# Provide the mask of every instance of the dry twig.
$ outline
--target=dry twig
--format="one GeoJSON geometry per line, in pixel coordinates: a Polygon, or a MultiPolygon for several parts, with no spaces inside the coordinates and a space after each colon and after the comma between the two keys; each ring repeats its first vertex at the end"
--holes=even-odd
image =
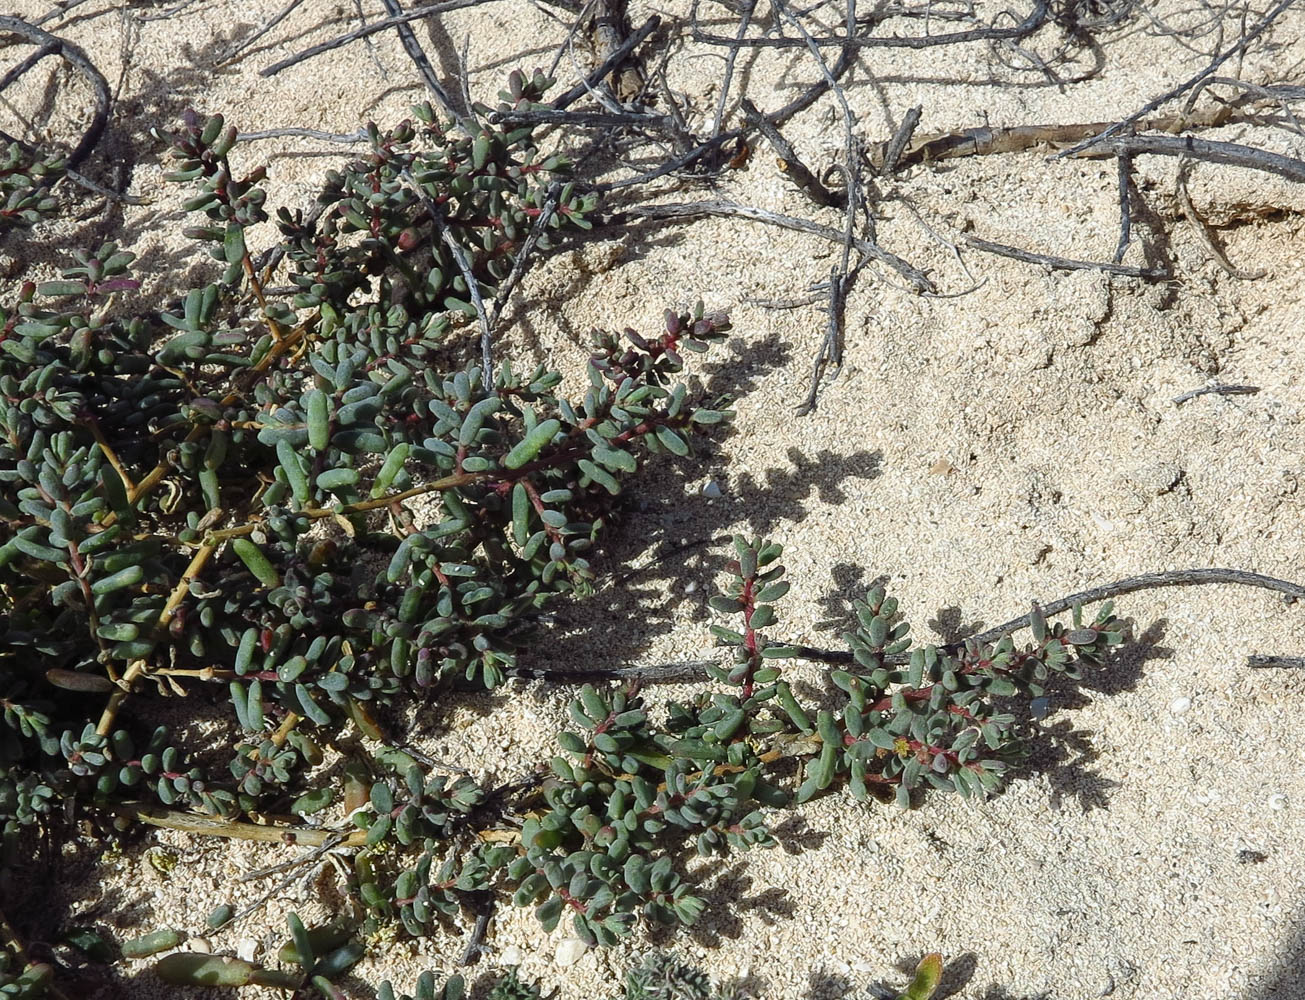
{"type": "Polygon", "coordinates": [[[1069,270],[1099,270],[1116,275],[1153,280],[1165,280],[1171,276],[1167,271],[1155,268],[1141,268],[1106,262],[1087,261],[1037,253],[967,235],[963,237],[966,243],[979,250],[1029,263],[1038,264],[1056,269],[1069,270]]]}

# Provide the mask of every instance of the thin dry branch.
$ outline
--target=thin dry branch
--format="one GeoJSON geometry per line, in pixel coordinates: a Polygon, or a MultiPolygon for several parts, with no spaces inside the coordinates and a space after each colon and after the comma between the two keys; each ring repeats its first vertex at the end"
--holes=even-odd
{"type": "Polygon", "coordinates": [[[590,34],[597,59],[605,63],[610,55],[623,49],[627,53],[612,68],[608,84],[618,101],[623,104],[636,99],[644,90],[646,81],[641,70],[628,58],[633,49],[624,46],[630,36],[626,0],[597,0],[597,9],[593,16],[590,34]]]}
{"type": "Polygon", "coordinates": [[[676,125],[672,116],[630,111],[618,112],[577,112],[547,109],[527,111],[491,111],[486,116],[486,120],[493,125],[521,126],[526,125],[566,125],[584,128],[618,128],[627,127],[669,130],[676,125]]]}
{"type": "MultiPolygon", "coordinates": [[[[1041,124],[1004,127],[980,127],[929,134],[919,137],[902,152],[896,162],[896,170],[918,164],[963,157],[1021,152],[1044,146],[1055,148],[1069,145],[1108,127],[1108,122],[1045,125],[1041,124]]],[[[1231,103],[1214,107],[1197,114],[1178,114],[1162,116],[1137,123],[1137,131],[1175,132],[1192,128],[1213,128],[1234,122],[1251,120],[1240,103],[1231,103]]],[[[891,141],[869,145],[866,154],[868,162],[878,171],[884,171],[892,143],[891,141]]],[[[1081,156],[1096,157],[1111,155],[1109,150],[1087,150],[1081,156]]]]}
{"type": "Polygon", "coordinates": [[[472,304],[481,327],[481,346],[484,381],[486,385],[493,385],[494,371],[492,355],[492,328],[481,293],[470,262],[463,247],[454,238],[448,228],[442,211],[427,195],[417,182],[406,167],[401,174],[418,196],[449,250],[467,287],[469,300],[472,304]]]}
{"type": "Polygon", "coordinates": [[[1174,404],[1181,404],[1197,397],[1208,394],[1231,395],[1246,395],[1258,393],[1260,390],[1259,386],[1216,383],[1185,392],[1173,398],[1174,404]]]}
{"type": "MultiPolygon", "coordinates": [[[[636,218],[663,221],[709,216],[740,218],[814,235],[842,246],[845,241],[844,233],[811,221],[722,200],[703,200],[693,202],[633,206],[614,215],[607,221],[612,225],[619,225],[636,218]]],[[[854,237],[851,242],[852,248],[869,258],[890,266],[905,278],[916,292],[936,292],[936,287],[926,274],[895,255],[866,240],[854,237]]]]}
{"type": "Polygon", "coordinates": [[[309,59],[394,27],[400,24],[405,24],[435,15],[481,5],[494,0],[444,0],[440,3],[430,4],[410,10],[400,15],[390,16],[302,50],[259,71],[260,76],[269,77],[309,59]]]}
{"type": "MultiPolygon", "coordinates": [[[[850,47],[854,49],[877,48],[903,48],[920,49],[979,41],[1017,41],[1033,33],[1050,21],[1050,0],[1039,0],[1024,20],[1009,28],[987,27],[937,35],[913,36],[866,36],[813,38],[812,43],[821,48],[850,47]]],[[[694,22],[693,39],[701,43],[732,48],[800,48],[806,45],[805,40],[799,38],[773,37],[739,39],[702,32],[694,22]]]]}
{"type": "Polygon", "coordinates": [[[260,38],[277,25],[302,4],[305,0],[289,0],[285,7],[266,21],[251,34],[230,48],[215,65],[219,68],[225,67],[235,61],[251,46],[260,38]]]}
{"type": "MultiPolygon", "coordinates": [[[[731,48],[727,54],[722,82],[710,132],[710,138],[716,138],[720,134],[725,108],[727,104],[736,60],[740,48],[731,48]]],[[[736,34],[736,40],[741,40],[745,37],[754,12],[757,0],[743,0],[740,21],[736,34]]],[[[697,23],[697,12],[699,0],[694,0],[693,8],[691,16],[695,24],[697,23]]]]}
{"type": "Polygon", "coordinates": [[[577,100],[586,94],[621,63],[661,25],[661,18],[653,14],[639,28],[634,31],[617,47],[583,80],[550,103],[555,110],[564,110],[577,100]]]}
{"type": "Polygon", "coordinates": [[[1058,154],[1058,158],[1077,154],[1122,132],[1171,100],[1185,93],[1216,73],[1219,68],[1230,59],[1243,53],[1250,44],[1266,31],[1283,13],[1296,4],[1299,0],[1281,0],[1252,29],[1241,36],[1234,44],[1214,58],[1202,71],[1177,86],[1153,99],[1133,114],[1112,124],[1097,134],[1058,154]]]}
{"type": "Polygon", "coordinates": [[[1239,280],[1256,280],[1265,276],[1268,272],[1262,268],[1249,271],[1235,267],[1216,242],[1205,219],[1200,216],[1191,200],[1188,184],[1188,176],[1190,172],[1190,161],[1183,159],[1180,163],[1176,184],[1176,189],[1184,215],[1203,244],[1221,268],[1230,276],[1239,280]]]}
{"type": "MultiPolygon", "coordinates": [[[[845,220],[840,264],[831,269],[828,285],[827,323],[824,337],[813,361],[813,370],[808,394],[797,410],[798,415],[807,415],[815,410],[822,380],[831,367],[836,372],[841,368],[844,342],[846,301],[849,287],[860,267],[850,267],[850,256],[856,219],[861,202],[860,159],[854,131],[854,118],[844,92],[826,64],[812,36],[781,0],[770,0],[776,11],[801,35],[813,59],[839,104],[844,124],[844,154],[845,220]]],[[[847,0],[846,15],[846,33],[849,40],[853,37],[856,24],[856,0],[847,0]]],[[[867,223],[872,237],[868,242],[875,246],[872,223],[867,212],[867,223]]],[[[766,120],[757,114],[761,123],[766,120]]]]}
{"type": "Polygon", "coordinates": [[[471,130],[471,124],[465,114],[457,108],[437,77],[411,26],[407,21],[401,20],[404,12],[399,0],[382,0],[390,19],[393,20],[403,48],[415,65],[427,88],[445,112],[462,126],[464,130],[471,130]]]}
{"type": "Polygon", "coordinates": [[[922,116],[923,106],[918,104],[908,110],[895,134],[886,145],[882,154],[882,162],[878,170],[882,176],[889,177],[896,172],[903,152],[913,136],[922,116]]]}
{"type": "Polygon", "coordinates": [[[757,129],[770,145],[776,155],[778,169],[818,205],[836,208],[843,207],[845,200],[829,190],[803,163],[792,146],[746,96],[739,102],[746,121],[757,129]]]}
{"type": "Polygon", "coordinates": [[[1172,276],[1166,270],[1155,268],[1140,268],[1109,262],[1089,261],[1037,253],[967,235],[963,237],[967,244],[979,250],[1029,263],[1037,264],[1061,270],[1098,270],[1121,276],[1153,280],[1165,280],[1172,276]]]}
{"type": "Polygon", "coordinates": [[[1209,162],[1254,169],[1276,174],[1300,183],[1305,183],[1305,161],[1295,158],[1236,143],[1201,139],[1190,136],[1165,136],[1143,135],[1116,137],[1101,145],[1117,156],[1133,156],[1145,154],[1182,157],[1209,162]]]}
{"type": "Polygon", "coordinates": [[[557,207],[562,185],[555,183],[550,188],[528,236],[517,255],[509,274],[496,293],[492,310],[489,317],[488,326],[491,332],[496,329],[500,316],[517,284],[521,279],[528,268],[534,250],[540,237],[552,218],[557,207]]]}
{"type": "MultiPolygon", "coordinates": [[[[746,127],[726,131],[697,145],[674,158],[633,177],[593,185],[592,191],[605,192],[644,184],[686,168],[720,149],[727,143],[747,136],[753,129],[746,127]]],[[[829,80],[822,77],[798,97],[774,112],[766,113],[765,117],[773,125],[778,126],[811,106],[829,90],[829,80]]],[[[829,74],[836,82],[846,73],[854,61],[854,49],[845,48],[829,74]]]]}
{"type": "MultiPolygon", "coordinates": [[[[26,71],[47,55],[58,54],[83,77],[92,92],[93,107],[91,119],[78,142],[66,158],[66,172],[75,178],[75,170],[90,154],[102,135],[107,123],[110,104],[110,92],[106,79],[81,48],[17,17],[0,14],[0,33],[15,34],[38,46],[37,58],[26,59],[18,67],[26,71]]],[[[0,90],[12,83],[20,74],[10,72],[5,78],[0,90]]],[[[32,149],[31,144],[12,138],[27,150],[32,149]]]]}
{"type": "Polygon", "coordinates": [[[1122,262],[1130,241],[1131,227],[1130,196],[1133,187],[1131,175],[1131,155],[1122,155],[1117,158],[1117,177],[1119,213],[1120,217],[1119,236],[1113,260],[1117,265],[1122,262]]]}

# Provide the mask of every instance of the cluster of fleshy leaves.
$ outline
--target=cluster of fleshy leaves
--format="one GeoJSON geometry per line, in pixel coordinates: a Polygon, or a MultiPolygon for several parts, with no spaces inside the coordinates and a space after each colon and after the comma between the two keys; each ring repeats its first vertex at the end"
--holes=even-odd
{"type": "MultiPolygon", "coordinates": [[[[152,973],[165,984],[175,986],[238,989],[247,986],[259,986],[292,991],[295,998],[319,996],[326,1000],[345,1000],[349,995],[336,983],[364,957],[366,949],[355,924],[341,918],[308,928],[293,911],[287,918],[289,937],[275,953],[278,968],[248,960],[204,951],[172,950],[186,943],[189,936],[174,929],[158,930],[126,942],[121,946],[124,958],[147,959],[161,952],[169,952],[152,963],[152,973]]],[[[444,977],[428,971],[419,975],[414,994],[398,994],[397,1000],[463,1000],[467,984],[461,975],[444,977]]],[[[230,906],[224,905],[214,910],[207,923],[216,928],[230,919],[230,906]]],[[[396,994],[391,983],[385,979],[377,990],[378,1000],[396,1000],[396,994]]],[[[496,987],[490,994],[493,999],[504,992],[496,987]]]]}
{"type": "MultiPolygon", "coordinates": [[[[0,309],[0,571],[6,615],[0,640],[0,820],[11,861],[22,833],[81,805],[129,822],[134,810],[161,806],[231,819],[247,813],[317,814],[343,797],[357,847],[351,883],[374,931],[385,921],[422,935],[488,892],[510,897],[552,930],[565,916],[585,942],[609,945],[641,920],[691,925],[705,906],[680,862],[686,845],[705,856],[772,844],[766,811],[846,786],[855,798],[894,797],[905,807],[921,785],[982,797],[999,789],[1003,771],[1022,751],[1013,696],[1035,696],[1048,676],[1100,661],[1121,635],[1109,608],[1067,627],[1034,620],[1034,642],[913,650],[895,601],[876,588],[855,605],[859,626],[846,637],[855,665],[828,675],[841,709],[804,708],[779,667],[800,650],[765,638],[787,589],[778,544],[737,538],[731,580],[712,606],[742,621],[714,630],[734,661],[709,673],[718,688],[654,713],[635,685],[581,688],[555,757],[510,791],[434,774],[390,741],[381,720],[406,698],[444,701],[458,684],[494,688],[517,670],[530,628],[548,602],[591,589],[590,549],[603,534],[612,502],[651,455],[688,455],[693,434],[732,415],[700,404],[677,382],[686,355],[724,337],[724,316],[670,310],[656,335],[596,333],[583,396],[567,398],[558,371],[473,364],[457,316],[496,296],[526,236],[551,207],[548,228],[583,227],[594,205],[564,185],[565,162],[536,150],[529,129],[445,130],[427,109],[388,133],[370,129],[372,151],[330,177],[315,215],[279,212],[280,240],[255,255],[247,230],[267,220],[260,168],[241,174],[230,159],[238,136],[223,119],[190,117],[171,139],[179,180],[199,187],[188,208],[206,219],[188,232],[208,248],[221,273],[162,312],[133,314],[117,300],[136,289],[131,255],[106,244],[50,282],[26,283],[0,309]],[[206,689],[230,700],[230,728],[218,747],[184,743],[147,721],[152,691],[193,697],[206,689]],[[352,745],[338,788],[313,772],[348,726],[371,742],[352,745]]],[[[547,79],[512,77],[506,106],[536,107],[547,79]]]]}
{"type": "MultiPolygon", "coordinates": [[[[497,837],[461,858],[465,866],[475,859],[474,875],[465,886],[511,891],[516,905],[531,905],[547,931],[568,915],[577,936],[590,943],[611,944],[642,918],[655,922],[692,924],[705,906],[674,859],[689,844],[703,857],[772,844],[766,811],[846,787],[856,800],[893,799],[906,808],[916,788],[931,787],[981,799],[998,791],[1005,770],[1028,751],[1017,724],[1052,673],[1077,678],[1080,663],[1098,664],[1123,636],[1108,604],[1087,624],[1076,607],[1070,627],[1034,616],[1032,644],[1018,649],[1009,635],[995,644],[968,643],[959,651],[931,646],[910,650],[909,628],[898,616],[897,602],[876,588],[854,604],[859,626],[844,636],[855,661],[851,669],[830,671],[830,696],[844,700],[841,709],[803,707],[782,674],[780,663],[801,650],[769,639],[760,631],[777,623],[774,605],[788,590],[778,543],[736,537],[732,576],[712,606],[741,617],[740,629],[712,626],[721,644],[734,648],[733,665],[708,669],[723,688],[667,705],[665,725],[654,725],[636,685],[604,691],[586,684],[569,708],[574,728],[560,733],[547,778],[512,802],[511,811],[527,817],[506,851],[497,837]],[[795,762],[806,766],[801,778],[788,788],[782,773],[795,762]]],[[[457,868],[449,861],[436,881],[429,878],[429,866],[407,882],[407,891],[457,885],[457,868]]]]}
{"type": "Polygon", "coordinates": [[[54,185],[65,175],[65,158],[60,154],[49,151],[28,149],[16,142],[0,143],[0,236],[11,229],[28,228],[56,213],[59,200],[53,192],[54,185]]]}
{"type": "MultiPolygon", "coordinates": [[[[850,670],[833,669],[828,676],[843,704],[839,709],[812,709],[802,705],[769,659],[794,656],[798,650],[769,642],[757,631],[777,620],[769,602],[784,594],[778,544],[734,538],[738,559],[730,565],[735,577],[713,607],[742,615],[742,631],[715,628],[721,643],[734,647],[736,665],[724,677],[740,685],[747,726],[733,729],[734,714],[725,715],[723,724],[734,739],[756,737],[805,743],[812,751],[794,798],[801,803],[843,782],[857,801],[890,795],[903,807],[909,806],[913,790],[926,786],[980,799],[1001,789],[1003,771],[1028,751],[1018,727],[1029,713],[1016,711],[1020,700],[1040,696],[1051,674],[1079,679],[1081,664],[1099,665],[1124,636],[1110,604],[1104,603],[1093,620],[1085,624],[1081,607],[1074,606],[1071,625],[1049,624],[1036,608],[1032,617],[1032,644],[1018,649],[1009,634],[993,645],[968,641],[958,649],[934,646],[911,648],[908,624],[899,618],[897,601],[877,586],[853,604],[858,626],[843,636],[855,660],[850,670]]],[[[736,703],[715,695],[722,710],[731,713],[736,703]]]]}
{"type": "MultiPolygon", "coordinates": [[[[336,797],[308,776],[343,726],[383,741],[382,711],[403,696],[430,696],[462,682],[493,688],[511,674],[536,615],[553,598],[587,592],[594,576],[586,554],[603,533],[614,500],[650,455],[687,455],[694,433],[731,415],[699,405],[679,383],[684,354],[723,338],[728,321],[701,308],[670,312],[656,336],[596,334],[588,386],[574,399],[559,394],[561,374],[541,367],[519,372],[505,359],[491,375],[472,363],[457,315],[471,305],[464,264],[482,300],[492,302],[532,226],[543,249],[551,232],[585,227],[594,202],[564,185],[565,161],[538,152],[529,129],[446,130],[422,107],[415,120],[386,133],[371,128],[372,152],[329,177],[315,221],[281,212],[281,239],[255,257],[247,232],[266,218],[262,168],[242,173],[233,162],[237,132],[219,117],[190,116],[169,140],[178,165],[171,178],[200,189],[186,206],[206,219],[188,233],[210,249],[222,272],[160,313],[130,311],[132,255],[106,243],[51,281],[25,282],[0,307],[0,579],[4,597],[0,687],[0,822],[11,861],[22,833],[74,804],[108,810],[125,822],[134,806],[155,804],[229,818],[252,812],[317,813],[336,797]],[[205,688],[227,696],[237,736],[216,747],[179,743],[166,729],[146,723],[151,693],[194,696],[205,688]],[[269,284],[284,271],[293,292],[269,284]]],[[[423,778],[381,754],[366,764],[380,780],[370,796],[369,847],[434,842],[483,795],[479,789],[423,778]]],[[[363,897],[420,931],[432,914],[421,893],[375,899],[375,881],[362,879],[363,897]]],[[[550,80],[513,74],[504,107],[532,108],[550,80]]],[[[449,884],[465,890],[485,864],[459,864],[449,884]]],[[[439,913],[453,904],[436,891],[439,913]]]]}
{"type": "Polygon", "coordinates": [[[12,956],[6,951],[0,951],[0,996],[10,1000],[37,1000],[48,995],[48,988],[54,977],[54,969],[52,965],[42,962],[27,963],[20,968],[12,956]]]}

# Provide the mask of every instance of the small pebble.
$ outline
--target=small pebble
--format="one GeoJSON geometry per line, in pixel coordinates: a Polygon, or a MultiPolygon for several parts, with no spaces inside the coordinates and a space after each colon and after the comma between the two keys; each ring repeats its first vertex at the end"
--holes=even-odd
{"type": "Polygon", "coordinates": [[[212,954],[212,945],[206,938],[200,937],[192,937],[187,940],[187,945],[192,951],[207,954],[212,954]]]}
{"type": "Polygon", "coordinates": [[[237,957],[245,961],[253,961],[257,953],[258,947],[258,943],[255,939],[246,938],[240,940],[236,946],[236,951],[237,957]]]}
{"type": "Polygon", "coordinates": [[[571,966],[578,962],[588,949],[584,942],[576,938],[566,938],[559,943],[555,952],[555,964],[563,968],[571,966]]]}
{"type": "Polygon", "coordinates": [[[710,480],[702,487],[701,492],[703,496],[714,499],[719,498],[723,495],[720,486],[714,480],[710,480]]]}
{"type": "Polygon", "coordinates": [[[1170,710],[1173,715],[1179,716],[1184,714],[1190,710],[1192,702],[1190,698],[1185,696],[1178,698],[1171,702],[1170,710]]]}
{"type": "Polygon", "coordinates": [[[507,966],[519,966],[523,960],[523,956],[519,946],[511,945],[501,951],[498,959],[500,965],[507,966]]]}
{"type": "Polygon", "coordinates": [[[1268,802],[1269,808],[1275,811],[1280,811],[1286,808],[1287,802],[1287,798],[1285,794],[1279,793],[1275,793],[1269,797],[1268,802]]]}

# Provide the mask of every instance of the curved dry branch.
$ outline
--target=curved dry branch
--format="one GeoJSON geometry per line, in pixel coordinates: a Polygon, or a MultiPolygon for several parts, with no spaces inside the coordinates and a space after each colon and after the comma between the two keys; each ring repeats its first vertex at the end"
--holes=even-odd
{"type": "MultiPolygon", "coordinates": [[[[90,154],[99,140],[107,124],[110,102],[110,93],[106,79],[80,47],[14,16],[0,15],[0,32],[17,35],[40,47],[34,56],[26,60],[8,74],[0,84],[1,91],[47,54],[58,54],[85,79],[92,92],[94,105],[91,120],[78,143],[66,158],[66,170],[72,173],[90,154]]],[[[18,140],[13,140],[29,150],[31,144],[18,140]]]]}
{"type": "MultiPolygon", "coordinates": [[[[879,48],[899,48],[922,49],[978,41],[1017,41],[1033,33],[1050,21],[1050,0],[1038,0],[1027,17],[1018,24],[1009,28],[979,28],[937,35],[911,36],[873,36],[812,38],[810,43],[823,48],[840,47],[856,49],[879,48]]],[[[778,49],[807,47],[808,42],[801,38],[787,38],[783,37],[742,39],[704,33],[695,24],[693,35],[694,41],[732,49],[745,48],[771,48],[778,49]]]]}

